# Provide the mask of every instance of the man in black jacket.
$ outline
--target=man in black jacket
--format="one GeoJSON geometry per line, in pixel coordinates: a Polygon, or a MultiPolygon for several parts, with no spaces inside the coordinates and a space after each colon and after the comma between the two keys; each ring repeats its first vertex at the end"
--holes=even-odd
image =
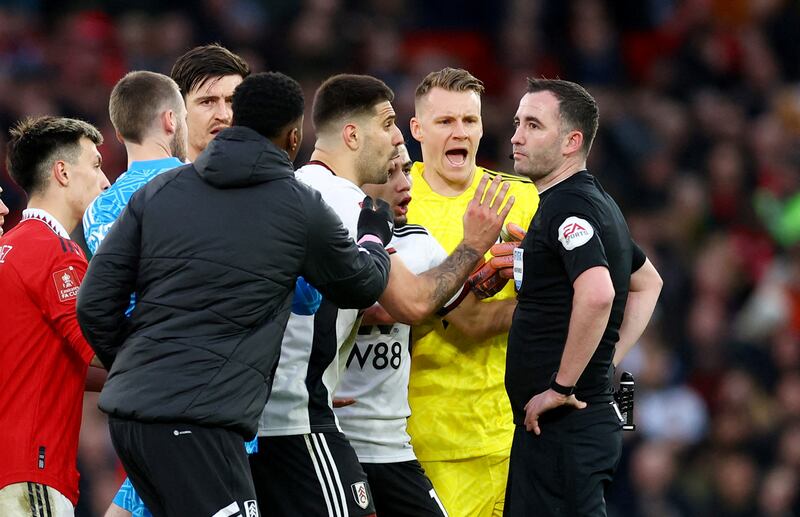
{"type": "Polygon", "coordinates": [[[376,301],[385,287],[390,265],[384,246],[391,237],[390,211],[384,203],[376,213],[366,201],[359,220],[359,246],[353,242],[339,220],[316,191],[295,180],[292,162],[302,137],[303,95],[297,82],[279,73],[253,75],[246,88],[233,94],[234,126],[221,132],[194,163],[159,176],[135,194],[94,257],[79,295],[78,316],[84,334],[110,373],[98,403],[108,415],[112,441],[134,485],[154,515],[258,515],[252,482],[241,438],[252,439],[269,392],[297,276],[302,274],[325,296],[343,308],[366,308],[376,301]],[[129,319],[123,314],[134,290],[138,304],[129,319]]]}

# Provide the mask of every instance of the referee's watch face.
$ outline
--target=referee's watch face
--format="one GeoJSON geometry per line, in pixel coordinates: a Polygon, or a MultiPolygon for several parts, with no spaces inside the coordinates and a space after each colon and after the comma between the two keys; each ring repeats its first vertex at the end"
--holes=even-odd
{"type": "Polygon", "coordinates": [[[242,82],[243,78],[239,75],[229,75],[209,78],[187,94],[186,98],[189,150],[188,157],[190,161],[194,161],[216,135],[222,130],[230,126],[232,119],[232,98],[234,89],[242,82]]]}

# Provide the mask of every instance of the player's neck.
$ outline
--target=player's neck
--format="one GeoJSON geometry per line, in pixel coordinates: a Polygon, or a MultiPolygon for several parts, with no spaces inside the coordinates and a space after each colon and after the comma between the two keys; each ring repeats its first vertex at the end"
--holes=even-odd
{"type": "Polygon", "coordinates": [[[349,180],[360,188],[363,184],[360,182],[357,174],[357,170],[354,163],[349,159],[343,156],[339,153],[328,151],[315,146],[315,150],[311,153],[310,161],[318,161],[324,163],[337,176],[349,180]]]}
{"type": "Polygon", "coordinates": [[[202,152],[205,148],[198,148],[193,146],[189,144],[187,152],[187,159],[189,163],[195,162],[197,158],[202,152]]]}
{"type": "Polygon", "coordinates": [[[586,169],[586,164],[585,160],[580,161],[574,160],[570,160],[564,162],[560,167],[541,179],[535,181],[534,183],[539,193],[542,193],[555,185],[564,181],[575,174],[586,169]]]}
{"type": "Polygon", "coordinates": [[[433,192],[446,197],[455,197],[463,193],[472,185],[476,167],[473,163],[467,174],[447,174],[432,168],[425,167],[422,176],[428,184],[433,192]]]}
{"type": "Polygon", "coordinates": [[[63,226],[67,233],[71,233],[75,228],[80,220],[80,216],[74,215],[68,204],[60,200],[54,200],[53,196],[37,195],[32,195],[27,206],[28,209],[37,209],[45,211],[59,222],[63,226]]]}
{"type": "Polygon", "coordinates": [[[139,161],[147,161],[161,159],[171,157],[172,153],[170,147],[167,143],[153,140],[145,140],[142,144],[138,144],[126,141],[125,145],[128,161],[128,168],[130,169],[132,163],[139,161]]]}

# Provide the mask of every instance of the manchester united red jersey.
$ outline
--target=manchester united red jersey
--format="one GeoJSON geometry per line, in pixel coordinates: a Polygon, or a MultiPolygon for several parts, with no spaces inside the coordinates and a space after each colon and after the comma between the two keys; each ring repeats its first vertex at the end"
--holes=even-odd
{"type": "Polygon", "coordinates": [[[52,216],[41,210],[26,210],[20,223],[0,239],[0,459],[0,488],[12,483],[27,481],[45,484],[59,491],[75,505],[78,497],[77,451],[84,387],[88,365],[94,354],[85,340],[77,323],[75,309],[78,289],[86,271],[87,262],[80,248],[70,240],[66,231],[52,216]]]}

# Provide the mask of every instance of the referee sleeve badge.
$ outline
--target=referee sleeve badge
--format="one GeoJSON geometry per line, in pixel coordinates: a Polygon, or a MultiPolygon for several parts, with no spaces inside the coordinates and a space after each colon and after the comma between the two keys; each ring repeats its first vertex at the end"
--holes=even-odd
{"type": "Polygon", "coordinates": [[[558,227],[558,239],[566,250],[570,251],[587,243],[593,237],[594,233],[593,227],[584,219],[574,216],[570,216],[558,227]]]}

